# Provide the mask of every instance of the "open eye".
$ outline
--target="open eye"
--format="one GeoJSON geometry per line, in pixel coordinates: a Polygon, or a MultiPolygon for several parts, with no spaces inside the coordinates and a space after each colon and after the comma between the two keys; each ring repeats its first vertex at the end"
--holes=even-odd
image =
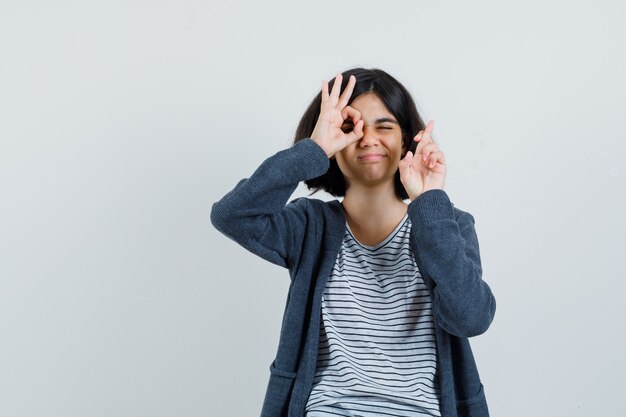
{"type": "Polygon", "coordinates": [[[345,132],[349,132],[353,130],[355,125],[347,123],[341,126],[341,130],[345,132]]]}

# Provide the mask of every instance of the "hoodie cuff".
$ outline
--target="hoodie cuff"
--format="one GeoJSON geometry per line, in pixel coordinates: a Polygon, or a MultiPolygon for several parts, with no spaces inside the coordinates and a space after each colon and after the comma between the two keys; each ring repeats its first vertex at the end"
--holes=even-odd
{"type": "Polygon", "coordinates": [[[297,167],[300,174],[298,177],[306,179],[315,178],[324,174],[328,171],[330,165],[330,161],[324,150],[315,142],[309,138],[305,138],[294,144],[291,148],[287,150],[293,157],[293,166],[297,167]]]}
{"type": "Polygon", "coordinates": [[[410,203],[408,207],[408,211],[410,218],[414,219],[421,223],[427,223],[448,219],[455,220],[453,206],[446,192],[441,189],[431,189],[421,194],[410,203]]]}

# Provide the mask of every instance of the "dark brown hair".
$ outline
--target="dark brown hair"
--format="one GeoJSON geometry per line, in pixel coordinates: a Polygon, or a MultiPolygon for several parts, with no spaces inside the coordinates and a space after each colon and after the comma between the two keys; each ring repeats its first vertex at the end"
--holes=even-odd
{"type": "MultiPolygon", "coordinates": [[[[385,71],[378,69],[353,68],[342,72],[342,79],[341,92],[345,89],[351,75],[356,76],[356,84],[349,100],[348,105],[362,94],[373,93],[382,101],[389,112],[394,115],[401,129],[404,149],[408,150],[412,144],[414,136],[421,130],[425,129],[425,125],[408,90],[399,82],[385,71]]],[[[323,190],[336,197],[345,195],[346,183],[343,175],[335,159],[331,158],[329,169],[324,175],[304,181],[309,190],[314,190],[311,194],[323,190]]],[[[293,143],[309,137],[312,133],[319,117],[321,104],[321,89],[308,107],[300,120],[293,143]]],[[[402,200],[409,198],[400,180],[399,169],[395,175],[394,183],[396,195],[402,200]]],[[[334,77],[328,84],[329,91],[331,91],[334,81],[334,77]]]]}

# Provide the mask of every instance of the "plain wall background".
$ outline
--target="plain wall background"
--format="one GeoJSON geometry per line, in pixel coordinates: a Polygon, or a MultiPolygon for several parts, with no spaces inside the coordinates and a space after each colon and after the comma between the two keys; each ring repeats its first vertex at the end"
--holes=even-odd
{"type": "Polygon", "coordinates": [[[210,206],[270,155],[289,146],[301,115],[326,78],[353,66],[384,68],[409,88],[426,120],[435,119],[434,137],[447,157],[448,173],[445,189],[456,206],[475,215],[485,278],[499,303],[489,332],[471,339],[492,416],[622,416],[622,392],[626,384],[624,304],[626,231],[625,3],[621,1],[428,2],[320,1],[313,2],[157,1],[2,1],[0,11],[0,416],[259,416],[277,343],[289,279],[287,271],[257,258],[217,232],[209,222],[210,206]]]}

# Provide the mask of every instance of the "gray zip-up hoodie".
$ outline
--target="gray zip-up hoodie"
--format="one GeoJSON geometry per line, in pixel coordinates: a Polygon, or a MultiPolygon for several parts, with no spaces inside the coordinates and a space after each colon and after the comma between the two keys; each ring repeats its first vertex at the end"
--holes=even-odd
{"type": "MultiPolygon", "coordinates": [[[[273,263],[288,268],[291,280],[285,307],[277,353],[270,366],[270,374],[261,417],[303,417],[315,373],[321,312],[321,299],[325,284],[339,252],[347,221],[338,200],[326,201],[302,197],[287,203],[300,182],[323,175],[329,168],[329,159],[321,147],[308,137],[265,160],[248,179],[243,179],[211,208],[211,221],[218,230],[248,250],[273,263]]],[[[478,243],[472,215],[455,207],[444,190],[434,189],[422,193],[408,205],[408,215],[412,223],[411,248],[420,272],[431,293],[438,355],[438,369],[441,396],[440,409],[443,417],[488,417],[489,413],[485,395],[468,338],[484,333],[490,325],[495,314],[496,302],[489,286],[483,279],[478,243]]]]}

